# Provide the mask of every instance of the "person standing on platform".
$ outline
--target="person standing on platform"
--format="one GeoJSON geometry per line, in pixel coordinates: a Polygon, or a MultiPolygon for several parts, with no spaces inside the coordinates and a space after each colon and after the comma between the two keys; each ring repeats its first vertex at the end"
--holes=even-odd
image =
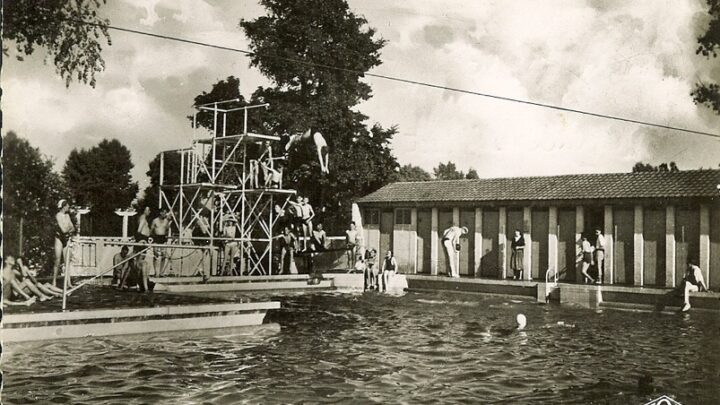
{"type": "Polygon", "coordinates": [[[290,274],[297,274],[297,269],[294,263],[294,254],[297,248],[297,239],[288,226],[283,228],[283,233],[275,238],[280,240],[281,255],[280,260],[280,274],[285,273],[285,260],[286,256],[289,256],[289,262],[288,270],[290,274]]]}
{"type": "Polygon", "coordinates": [[[357,231],[355,222],[353,221],[350,225],[350,229],[346,231],[346,238],[347,260],[347,268],[352,270],[353,266],[354,260],[357,251],[358,231],[357,231]]]}
{"type": "MultiPolygon", "coordinates": [[[[159,216],[152,221],[150,230],[153,244],[166,244],[168,240],[170,222],[167,216],[167,209],[161,209],[159,216]]],[[[167,262],[165,249],[155,249],[155,257],[158,258],[159,263],[159,267],[153,263],[154,271],[156,276],[161,277],[167,262]]]]}
{"type": "Polygon", "coordinates": [[[223,258],[222,273],[225,275],[232,275],[235,271],[234,259],[239,253],[239,246],[238,241],[234,240],[237,232],[236,221],[232,216],[228,215],[226,218],[222,233],[222,237],[227,240],[224,240],[223,258]]]}
{"type": "Polygon", "coordinates": [[[326,241],[326,232],[324,231],[322,223],[318,223],[315,230],[313,231],[312,242],[312,249],[316,252],[321,252],[327,250],[326,241]]]}
{"type": "Polygon", "coordinates": [[[593,248],[589,241],[587,236],[584,233],[582,237],[581,249],[582,271],[581,269],[582,274],[585,278],[585,282],[589,282],[593,283],[595,280],[589,275],[588,270],[590,266],[594,264],[593,255],[593,248]]]}
{"type": "Polygon", "coordinates": [[[452,226],[444,231],[442,241],[444,247],[447,255],[450,267],[448,274],[448,277],[459,278],[459,270],[458,255],[460,251],[460,237],[468,233],[468,227],[462,227],[452,226]]]}
{"type": "Polygon", "coordinates": [[[313,208],[310,204],[308,197],[304,197],[303,201],[303,205],[301,207],[303,222],[303,231],[305,239],[304,246],[304,250],[308,250],[307,246],[308,240],[312,236],[313,230],[313,218],[315,217],[315,213],[313,208]]]}
{"type": "Polygon", "coordinates": [[[596,236],[595,249],[595,262],[597,270],[597,276],[596,283],[601,284],[603,280],[605,257],[605,250],[606,242],[604,237],[600,229],[596,229],[595,232],[596,236]]]}
{"type": "Polygon", "coordinates": [[[150,227],[148,222],[148,218],[150,214],[150,209],[147,205],[138,219],[138,226],[135,238],[136,241],[145,241],[147,242],[150,236],[150,227]]]}
{"type": "MultiPolygon", "coordinates": [[[[69,205],[66,200],[62,199],[58,203],[58,208],[59,210],[55,217],[55,231],[54,247],[55,259],[53,269],[53,285],[57,286],[57,277],[64,258],[68,254],[67,249],[67,245],[70,237],[75,230],[75,229],[69,214],[69,205]]],[[[72,288],[69,275],[67,276],[68,288],[72,288]]],[[[69,271],[66,267],[65,272],[69,271]]]]}
{"type": "Polygon", "coordinates": [[[513,239],[511,242],[511,268],[513,271],[513,280],[522,280],[524,271],[524,255],[525,241],[523,236],[520,231],[521,230],[515,229],[513,239]]]}

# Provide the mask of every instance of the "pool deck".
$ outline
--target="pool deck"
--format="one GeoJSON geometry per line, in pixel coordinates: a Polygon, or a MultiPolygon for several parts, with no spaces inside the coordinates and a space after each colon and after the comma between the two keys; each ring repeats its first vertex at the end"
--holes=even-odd
{"type": "MultiPolygon", "coordinates": [[[[531,298],[541,303],[552,302],[589,308],[643,309],[658,310],[679,310],[683,303],[682,297],[677,295],[673,289],[608,285],[580,284],[561,283],[552,284],[536,281],[505,280],[470,278],[450,278],[445,276],[407,275],[408,289],[418,291],[439,290],[463,292],[506,295],[531,298]]],[[[720,311],[720,293],[714,292],[691,293],[690,301],[693,309],[713,310],[720,311]]]]}

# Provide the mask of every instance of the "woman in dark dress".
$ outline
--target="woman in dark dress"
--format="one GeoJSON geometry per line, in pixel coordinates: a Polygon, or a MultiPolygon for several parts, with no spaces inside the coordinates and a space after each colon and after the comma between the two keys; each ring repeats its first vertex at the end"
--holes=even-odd
{"type": "Polygon", "coordinates": [[[525,243],[524,238],[520,231],[516,229],[514,233],[513,239],[511,243],[511,268],[514,274],[513,279],[519,280],[523,280],[524,264],[524,251],[525,243]]]}

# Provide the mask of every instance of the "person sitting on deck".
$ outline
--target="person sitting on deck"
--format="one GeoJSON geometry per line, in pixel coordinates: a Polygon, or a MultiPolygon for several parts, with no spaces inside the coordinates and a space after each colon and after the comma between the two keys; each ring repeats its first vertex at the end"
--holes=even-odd
{"type": "Polygon", "coordinates": [[[148,260],[148,251],[146,250],[129,261],[129,266],[128,271],[123,274],[123,277],[119,288],[125,290],[137,286],[139,292],[152,292],[155,286],[155,283],[149,280],[149,268],[151,265],[152,259],[148,260]]]}
{"type": "Polygon", "coordinates": [[[113,277],[111,283],[113,285],[119,290],[122,286],[122,280],[126,279],[127,274],[130,270],[131,264],[131,260],[127,260],[128,258],[129,249],[128,246],[122,246],[121,251],[113,256],[113,277]]]}
{"type": "Polygon", "coordinates": [[[587,236],[583,233],[581,246],[582,250],[581,252],[582,256],[581,258],[582,262],[582,268],[581,272],[585,278],[585,282],[595,283],[595,280],[589,275],[588,270],[590,266],[594,264],[593,255],[593,248],[589,241],[587,236]]]}
{"type": "Polygon", "coordinates": [[[679,286],[683,292],[684,302],[682,309],[683,312],[688,311],[691,307],[689,300],[690,292],[706,291],[708,290],[703,277],[701,269],[696,265],[692,259],[688,259],[687,264],[688,266],[683,281],[679,286]]]}
{"type": "Polygon", "coordinates": [[[9,255],[5,257],[3,272],[3,278],[5,282],[12,287],[10,291],[28,300],[31,296],[31,294],[38,298],[42,302],[52,298],[42,292],[30,279],[22,277],[21,273],[15,270],[16,262],[14,256],[9,255]]]}
{"type": "Polygon", "coordinates": [[[4,259],[3,268],[3,304],[11,306],[28,306],[34,303],[37,299],[37,297],[32,297],[23,291],[15,277],[13,269],[15,262],[14,257],[10,255],[6,255],[4,259]],[[16,301],[11,298],[14,296],[18,296],[23,298],[23,301],[16,301]]]}
{"type": "Polygon", "coordinates": [[[285,226],[282,234],[274,237],[280,241],[279,245],[281,249],[280,266],[280,274],[285,273],[285,260],[286,256],[289,256],[289,266],[288,272],[291,274],[298,274],[294,261],[294,254],[297,249],[297,239],[288,226],[285,226]]]}
{"type": "Polygon", "coordinates": [[[44,294],[48,295],[52,295],[58,297],[62,296],[63,290],[55,286],[48,282],[43,283],[37,280],[35,276],[25,264],[25,259],[22,257],[16,257],[16,263],[17,271],[19,271],[22,278],[24,279],[28,279],[40,289],[44,294]]]}
{"type": "Polygon", "coordinates": [[[374,249],[368,249],[365,253],[365,261],[366,265],[365,276],[365,288],[366,290],[370,289],[371,290],[379,288],[378,271],[377,266],[375,266],[376,262],[377,251],[374,249]]]}
{"type": "Polygon", "coordinates": [[[381,270],[382,286],[382,291],[387,291],[388,286],[389,284],[390,278],[396,274],[397,264],[396,260],[393,255],[391,250],[388,250],[384,259],[381,270]]]}

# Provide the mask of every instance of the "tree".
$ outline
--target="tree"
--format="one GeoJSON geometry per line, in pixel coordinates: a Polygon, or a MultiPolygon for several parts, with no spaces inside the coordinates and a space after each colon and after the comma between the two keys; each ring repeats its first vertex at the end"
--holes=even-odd
{"type": "Polygon", "coordinates": [[[129,207],[137,194],[138,186],[132,179],[130,172],[133,167],[130,151],[116,139],[102,141],[96,146],[88,150],[83,149],[79,151],[75,149],[70,153],[63,170],[63,176],[76,203],[85,206],[91,206],[91,212],[89,216],[92,226],[91,234],[97,236],[112,236],[120,234],[121,218],[113,213],[115,209],[129,207]]]}
{"type": "MultiPolygon", "coordinates": [[[[150,180],[150,185],[145,188],[142,198],[139,202],[140,207],[148,206],[153,210],[159,210],[159,204],[160,167],[161,154],[157,154],[150,162],[148,171],[146,173],[150,180]]],[[[168,185],[176,185],[180,183],[181,158],[179,153],[165,152],[163,158],[164,165],[163,178],[163,184],[168,185]]]]}
{"type": "Polygon", "coordinates": [[[632,171],[633,173],[642,172],[676,172],[680,171],[675,162],[673,161],[669,163],[662,163],[658,166],[654,166],[649,163],[638,162],[633,166],[632,171]]]}
{"type": "MultiPolygon", "coordinates": [[[[110,46],[111,42],[107,27],[109,21],[100,17],[98,11],[107,0],[83,0],[69,1],[47,0],[12,0],[4,3],[4,20],[3,39],[14,41],[17,59],[23,61],[23,55],[32,55],[37,47],[45,48],[52,59],[57,72],[65,81],[67,87],[73,79],[94,86],[96,82],[95,74],[105,69],[105,63],[101,55],[103,38],[110,46]]],[[[3,49],[4,55],[9,55],[9,48],[4,44],[3,49]]]]}
{"type": "Polygon", "coordinates": [[[457,170],[456,166],[453,162],[449,161],[445,164],[443,163],[439,163],[438,167],[433,169],[434,175],[437,180],[454,180],[466,178],[463,172],[457,170]]]}
{"type": "Polygon", "coordinates": [[[47,268],[52,267],[54,235],[51,224],[53,224],[58,200],[68,197],[62,178],[53,169],[53,161],[41,154],[38,148],[32,147],[28,141],[19,137],[11,130],[3,139],[3,162],[4,244],[5,252],[25,255],[32,265],[47,268]]]}
{"type": "MultiPolygon", "coordinates": [[[[697,54],[701,54],[707,58],[716,58],[718,54],[718,48],[720,48],[720,0],[706,0],[709,8],[708,12],[711,18],[706,32],[698,38],[699,45],[696,51],[697,54]]],[[[691,94],[696,104],[703,104],[712,109],[718,114],[720,114],[720,85],[716,83],[706,82],[699,82],[691,94]]]]}
{"type": "Polygon", "coordinates": [[[400,182],[423,181],[432,181],[432,175],[421,167],[410,164],[406,164],[399,168],[397,172],[392,175],[392,182],[400,182]]]}
{"type": "Polygon", "coordinates": [[[479,179],[479,176],[477,172],[474,168],[470,168],[467,173],[465,177],[467,179],[479,179]]]}
{"type": "Polygon", "coordinates": [[[352,108],[371,97],[371,87],[360,80],[366,72],[381,64],[379,51],[386,41],[375,38],[375,30],[368,27],[367,21],[351,12],[345,0],[299,0],[291,2],[276,0],[261,0],[268,13],[251,21],[243,20],[239,23],[250,41],[251,65],[256,67],[274,83],[272,87],[258,88],[251,97],[251,103],[270,102],[270,109],[252,113],[258,121],[252,125],[263,125],[263,131],[272,133],[303,132],[309,128],[322,133],[327,140],[330,154],[330,175],[321,175],[315,153],[310,147],[299,150],[292,155],[286,168],[286,187],[295,187],[301,195],[308,196],[316,207],[327,210],[325,217],[330,232],[337,232],[349,222],[351,201],[384,185],[398,165],[388,146],[398,128],[383,128],[377,124],[369,128],[364,123],[369,118],[352,108]]]}

